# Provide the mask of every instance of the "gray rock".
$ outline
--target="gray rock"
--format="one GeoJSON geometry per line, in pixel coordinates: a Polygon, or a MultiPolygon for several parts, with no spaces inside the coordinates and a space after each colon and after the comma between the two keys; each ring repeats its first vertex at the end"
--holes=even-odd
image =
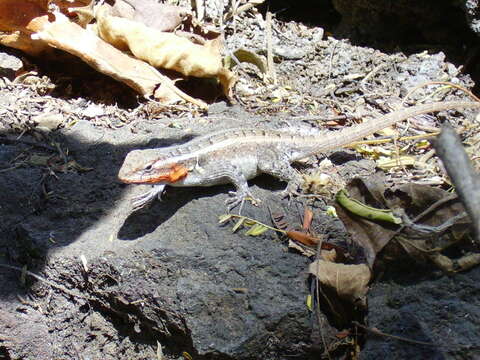
{"type": "Polygon", "coordinates": [[[17,57],[0,51],[0,77],[6,77],[12,80],[16,77],[18,71],[23,67],[23,62],[17,57]]]}

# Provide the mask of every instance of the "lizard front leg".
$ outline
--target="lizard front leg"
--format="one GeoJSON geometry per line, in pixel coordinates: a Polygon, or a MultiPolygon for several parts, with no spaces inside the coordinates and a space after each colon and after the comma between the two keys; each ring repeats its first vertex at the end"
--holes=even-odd
{"type": "Polygon", "coordinates": [[[133,211],[136,211],[141,209],[144,207],[156,198],[160,199],[161,201],[161,196],[164,190],[166,185],[164,184],[159,184],[157,185],[153,185],[151,189],[150,190],[135,197],[132,200],[133,211]]]}
{"type": "Polygon", "coordinates": [[[229,212],[230,211],[240,204],[239,215],[241,212],[245,201],[247,197],[251,199],[251,202],[255,205],[261,201],[254,198],[249,189],[246,177],[244,175],[239,167],[233,164],[223,164],[219,167],[217,163],[214,171],[211,168],[208,172],[208,176],[202,173],[202,178],[205,183],[218,183],[219,178],[220,179],[224,180],[224,183],[232,183],[235,187],[237,191],[230,191],[229,194],[230,198],[225,201],[229,212]]]}

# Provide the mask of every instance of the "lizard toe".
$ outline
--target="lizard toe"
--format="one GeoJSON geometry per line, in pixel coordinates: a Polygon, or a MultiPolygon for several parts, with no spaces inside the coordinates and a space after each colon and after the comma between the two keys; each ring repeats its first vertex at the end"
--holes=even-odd
{"type": "Polygon", "coordinates": [[[230,191],[229,194],[230,198],[228,198],[225,202],[227,206],[229,212],[237,206],[240,205],[239,211],[239,215],[240,214],[244,204],[246,200],[249,200],[254,206],[258,206],[261,202],[261,200],[254,197],[253,196],[249,191],[243,192],[245,191],[230,191]]]}
{"type": "Polygon", "coordinates": [[[161,200],[161,196],[164,191],[165,187],[165,185],[154,185],[150,190],[135,197],[133,197],[131,201],[132,203],[133,210],[136,211],[141,209],[153,201],[157,196],[159,200],[161,200]]]}

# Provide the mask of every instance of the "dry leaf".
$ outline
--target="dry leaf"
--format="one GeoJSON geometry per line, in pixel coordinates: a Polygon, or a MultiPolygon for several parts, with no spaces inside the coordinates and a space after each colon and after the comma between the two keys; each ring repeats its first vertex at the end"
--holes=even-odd
{"type": "Polygon", "coordinates": [[[366,295],[368,291],[368,284],[371,278],[371,272],[366,264],[350,265],[336,263],[320,260],[315,260],[309,267],[309,272],[318,278],[319,282],[324,285],[334,289],[338,296],[352,303],[356,302],[359,299],[363,299],[366,295]]]}
{"type": "Polygon", "coordinates": [[[38,1],[16,0],[2,0],[0,3],[0,31],[20,31],[28,34],[36,31],[39,28],[34,25],[37,20],[47,15],[47,11],[46,0],[38,1]]]}
{"type": "Polygon", "coordinates": [[[164,104],[174,103],[182,99],[191,102],[205,110],[208,106],[202,101],[194,99],[176,88],[171,80],[161,74],[154,68],[142,61],[131,58],[98,38],[95,33],[84,29],[72,21],[62,12],[49,13],[47,3],[52,3],[69,16],[74,16],[75,11],[88,11],[89,7],[82,10],[81,6],[91,4],[91,0],[77,0],[73,1],[65,0],[2,0],[0,4],[0,29],[8,33],[0,34],[0,44],[16,48],[32,55],[51,55],[54,48],[65,51],[80,58],[95,69],[119,81],[123,82],[147,98],[153,96],[164,104]]]}
{"type": "Polygon", "coordinates": [[[186,76],[193,76],[203,78],[217,78],[221,84],[225,95],[229,96],[235,81],[234,74],[223,66],[218,46],[218,40],[207,41],[205,45],[194,44],[189,40],[171,33],[161,32],[150,28],[140,23],[127,19],[109,15],[109,8],[102,5],[97,12],[97,26],[100,37],[117,48],[123,50],[128,49],[137,58],[145,61],[155,67],[177,71],[186,76]]]}
{"type": "Polygon", "coordinates": [[[297,251],[302,255],[308,257],[315,256],[316,252],[315,250],[310,247],[305,246],[292,240],[289,240],[288,243],[288,247],[289,249],[293,249],[297,251]]]}
{"type": "Polygon", "coordinates": [[[313,219],[313,212],[310,208],[306,207],[305,206],[304,213],[303,222],[302,226],[302,230],[307,231],[309,230],[313,219]]]}
{"type": "MultiPolygon", "coordinates": [[[[51,46],[61,49],[79,57],[88,64],[97,70],[107,75],[128,85],[143,95],[147,97],[152,95],[158,84],[166,81],[164,77],[155,69],[144,62],[128,56],[107,43],[98,38],[95,34],[68,20],[64,15],[56,13],[56,21],[46,25],[43,30],[37,33],[36,36],[51,46]]],[[[166,102],[173,102],[179,99],[173,91],[170,97],[163,100],[166,102]]]]}
{"type": "Polygon", "coordinates": [[[48,50],[48,46],[40,41],[31,39],[30,35],[39,30],[48,22],[47,7],[46,1],[8,0],[0,1],[0,31],[6,32],[0,35],[0,44],[18,49],[35,56],[48,50]]]}
{"type": "Polygon", "coordinates": [[[20,50],[32,56],[37,56],[41,55],[54,50],[42,41],[38,40],[33,40],[30,35],[23,33],[19,31],[15,31],[14,33],[6,34],[0,34],[0,44],[2,45],[20,50]]]}
{"type": "Polygon", "coordinates": [[[34,56],[53,54],[52,49],[45,43],[36,39],[32,39],[31,35],[36,32],[40,31],[53,19],[52,15],[48,10],[48,3],[54,4],[62,11],[68,12],[68,8],[74,6],[82,6],[89,3],[92,0],[78,0],[74,1],[60,0],[2,0],[0,3],[0,31],[6,32],[0,35],[0,44],[18,49],[34,56]]]}
{"type": "Polygon", "coordinates": [[[153,0],[117,0],[114,5],[112,15],[129,19],[134,20],[145,25],[150,28],[160,31],[172,31],[180,25],[188,13],[188,11],[184,8],[166,3],[159,3],[153,0]]]}
{"type": "Polygon", "coordinates": [[[394,209],[398,212],[403,212],[409,220],[405,222],[402,231],[398,234],[398,226],[385,222],[376,222],[354,215],[340,206],[336,205],[338,215],[351,235],[353,240],[363,252],[368,264],[372,267],[376,260],[377,254],[381,253],[381,257],[384,261],[401,260],[407,256],[419,262],[433,263],[446,272],[462,271],[476,265],[480,262],[480,256],[476,247],[472,245],[467,236],[470,230],[468,224],[469,220],[464,213],[464,209],[457,197],[441,189],[419,184],[410,183],[393,187],[386,187],[382,178],[375,176],[368,179],[354,179],[348,186],[348,191],[352,197],[371,206],[389,209],[394,209]],[[452,259],[442,254],[443,250],[452,246],[459,247],[461,252],[473,254],[464,255],[456,259],[452,259]],[[442,231],[438,227],[444,227],[442,231]]]}
{"type": "Polygon", "coordinates": [[[377,160],[377,163],[378,167],[384,170],[389,170],[396,167],[416,166],[418,167],[421,163],[417,161],[415,157],[411,156],[405,156],[407,155],[403,156],[397,157],[392,158],[382,157],[377,160]]]}
{"type": "Polygon", "coordinates": [[[255,53],[251,51],[243,49],[239,49],[234,51],[232,55],[225,56],[225,64],[227,68],[231,69],[237,64],[233,59],[233,55],[240,63],[245,62],[253,64],[257,66],[260,71],[264,74],[267,72],[267,67],[264,59],[255,53]]]}
{"type": "Polygon", "coordinates": [[[294,230],[290,230],[286,232],[286,234],[289,238],[297,241],[305,245],[311,246],[315,246],[319,242],[320,238],[298,231],[294,230]]]}

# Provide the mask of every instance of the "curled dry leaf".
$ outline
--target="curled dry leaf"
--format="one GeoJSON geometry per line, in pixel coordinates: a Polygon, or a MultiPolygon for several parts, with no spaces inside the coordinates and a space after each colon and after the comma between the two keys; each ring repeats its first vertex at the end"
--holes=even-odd
{"type": "Polygon", "coordinates": [[[233,73],[223,67],[219,49],[219,39],[208,41],[203,45],[194,44],[189,40],[171,33],[167,33],[155,30],[135,21],[110,15],[108,6],[101,6],[97,12],[97,26],[100,37],[117,48],[123,50],[128,50],[137,58],[145,61],[155,67],[177,71],[186,76],[193,76],[203,78],[217,78],[221,84],[225,95],[229,96],[235,81],[233,73]]]}
{"type": "Polygon", "coordinates": [[[307,231],[309,230],[313,219],[313,212],[310,208],[306,207],[305,206],[304,213],[303,222],[302,226],[302,230],[307,231]]]}
{"type": "Polygon", "coordinates": [[[202,108],[207,108],[206,104],[202,101],[192,98],[175,87],[173,81],[161,74],[154,68],[143,61],[135,59],[121,52],[99,38],[94,32],[84,29],[71,19],[75,19],[85,25],[89,17],[76,16],[81,13],[92,11],[93,0],[0,0],[0,31],[4,32],[0,37],[0,44],[19,49],[33,56],[59,56],[52,49],[56,48],[65,51],[80,58],[95,69],[115,79],[124,83],[146,97],[154,96],[159,101],[165,104],[176,102],[181,99],[191,102],[202,108]],[[57,10],[52,12],[49,6],[53,4],[57,10]]]}
{"type": "Polygon", "coordinates": [[[368,291],[368,284],[371,278],[371,274],[370,270],[366,264],[350,265],[330,262],[322,260],[317,260],[309,265],[309,273],[317,277],[319,281],[322,285],[327,286],[335,290],[336,294],[343,299],[353,303],[360,299],[364,299],[368,291]]]}
{"type": "Polygon", "coordinates": [[[291,239],[295,240],[305,245],[310,246],[314,246],[318,243],[320,239],[319,238],[300,231],[292,230],[288,230],[290,231],[286,231],[286,235],[291,239]]]}
{"type": "Polygon", "coordinates": [[[74,0],[70,1],[66,0],[2,0],[0,3],[0,31],[5,32],[0,35],[0,44],[18,49],[33,56],[37,56],[41,54],[51,54],[53,49],[40,40],[31,38],[32,34],[43,29],[46,24],[54,18],[49,11],[49,4],[55,5],[62,12],[68,13],[68,8],[87,5],[94,0],[74,0]]]}
{"type": "Polygon", "coordinates": [[[38,40],[33,40],[30,35],[23,33],[19,31],[14,32],[9,34],[0,34],[0,44],[2,45],[20,50],[32,56],[38,56],[52,50],[53,49],[42,41],[38,40]]]}
{"type": "Polygon", "coordinates": [[[42,31],[37,33],[36,37],[51,46],[65,51],[78,57],[97,70],[113,78],[126,84],[146,97],[153,95],[164,103],[170,103],[178,100],[180,97],[192,102],[204,108],[207,106],[202,102],[194,99],[180,92],[169,79],[161,75],[157,70],[141,60],[135,59],[125,54],[99,38],[92,32],[70,21],[62,13],[55,13],[56,20],[45,25],[42,31]],[[162,93],[163,98],[160,99],[156,89],[159,83],[170,89],[168,93],[162,93]]]}
{"type": "Polygon", "coordinates": [[[51,50],[48,46],[41,41],[32,39],[30,35],[35,32],[42,29],[45,24],[48,23],[47,4],[46,0],[39,1],[13,0],[4,0],[0,2],[0,31],[5,32],[0,35],[0,44],[21,50],[31,55],[36,55],[51,50]]]}

